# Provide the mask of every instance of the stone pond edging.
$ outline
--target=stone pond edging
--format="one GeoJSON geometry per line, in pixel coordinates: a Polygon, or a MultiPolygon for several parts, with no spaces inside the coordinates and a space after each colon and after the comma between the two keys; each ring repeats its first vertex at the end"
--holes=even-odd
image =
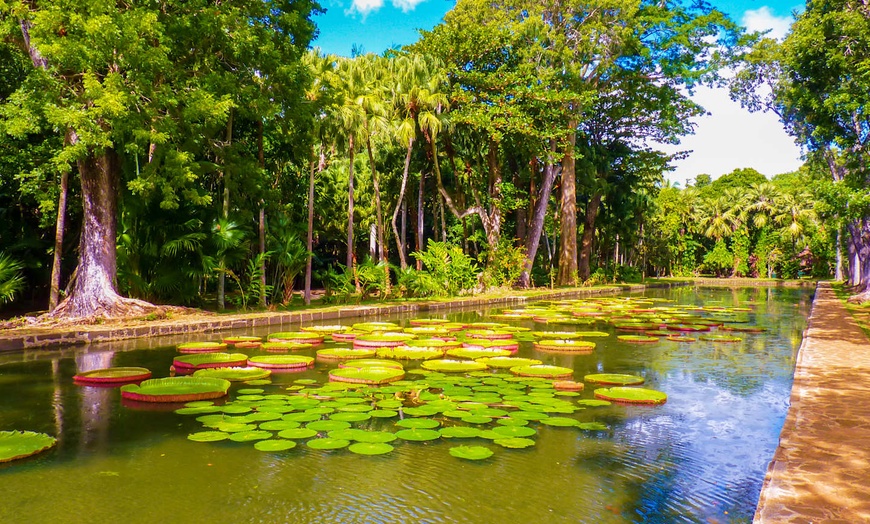
{"type": "Polygon", "coordinates": [[[780,436],[780,441],[766,473],[754,519],[756,524],[829,523],[847,523],[870,522],[870,490],[867,485],[870,460],[870,342],[835,294],[829,282],[820,282],[817,287],[806,329],[797,357],[789,408],[780,436]]]}
{"type": "Polygon", "coordinates": [[[243,329],[315,322],[335,321],[376,316],[387,316],[406,313],[445,312],[462,308],[511,306],[520,305],[540,300],[554,300],[642,291],[654,288],[666,288],[690,285],[690,281],[671,282],[586,288],[573,288],[569,290],[535,292],[503,297],[481,298],[459,298],[448,301],[427,301],[379,305],[351,305],[293,312],[265,312],[231,315],[216,315],[212,318],[187,321],[154,321],[146,324],[126,327],[91,325],[70,327],[34,329],[26,334],[0,334],[0,352],[36,349],[47,349],[103,342],[181,335],[213,333],[243,329]]]}

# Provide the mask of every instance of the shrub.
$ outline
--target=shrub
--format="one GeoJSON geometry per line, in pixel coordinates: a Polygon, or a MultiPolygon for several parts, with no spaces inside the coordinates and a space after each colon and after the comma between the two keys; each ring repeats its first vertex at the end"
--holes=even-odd
{"type": "Polygon", "coordinates": [[[436,242],[430,239],[426,250],[412,252],[411,255],[422,263],[424,270],[416,272],[411,279],[413,288],[416,296],[453,296],[472,289],[477,283],[477,276],[479,269],[473,260],[465,254],[459,246],[444,242],[436,242]]]}
{"type": "Polygon", "coordinates": [[[512,240],[502,236],[491,257],[489,257],[489,253],[482,253],[480,258],[485,261],[488,257],[492,260],[483,273],[483,282],[486,287],[500,287],[513,285],[519,278],[522,273],[526,256],[525,248],[513,245],[512,240]]]}
{"type": "Polygon", "coordinates": [[[713,272],[716,276],[724,276],[728,271],[732,270],[734,263],[734,256],[728,249],[724,241],[720,239],[715,245],[713,250],[707,253],[704,257],[704,264],[705,270],[713,272]]]}

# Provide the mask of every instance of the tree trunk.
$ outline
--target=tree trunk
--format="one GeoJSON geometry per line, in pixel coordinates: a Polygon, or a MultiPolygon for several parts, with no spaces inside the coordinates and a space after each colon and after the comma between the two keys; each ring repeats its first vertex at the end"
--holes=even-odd
{"type": "MultiPolygon", "coordinates": [[[[425,173],[421,171],[418,189],[417,217],[416,240],[416,247],[418,252],[422,252],[423,248],[424,234],[423,226],[424,212],[423,207],[424,199],[425,173]]],[[[416,268],[418,271],[422,270],[422,261],[417,259],[416,264],[416,268]]]]}
{"type": "Polygon", "coordinates": [[[849,224],[851,251],[853,255],[851,267],[851,282],[854,288],[852,292],[857,293],[849,299],[850,302],[859,303],[870,301],[870,218],[864,218],[853,222],[849,224]]]}
{"type": "MultiPolygon", "coordinates": [[[[225,255],[222,254],[219,261],[218,292],[217,301],[219,310],[225,309],[225,293],[226,271],[226,262],[225,255]]],[[[230,191],[229,187],[230,173],[226,160],[226,154],[224,154],[224,167],[223,178],[224,186],[223,190],[222,217],[226,220],[229,214],[229,205],[230,191]]],[[[224,147],[228,148],[232,142],[233,112],[231,108],[228,118],[226,132],[226,137],[224,147]]]]}
{"type": "Polygon", "coordinates": [[[48,317],[54,318],[110,318],[144,314],[157,308],[144,301],[120,297],[116,291],[116,237],[119,177],[119,162],[113,149],[93,151],[88,157],[77,162],[80,177],[83,208],[83,223],[79,249],[79,263],[76,271],[77,277],[69,295],[48,317]]]}
{"type": "Polygon", "coordinates": [[[568,137],[568,141],[562,161],[561,186],[560,236],[560,244],[559,265],[557,279],[557,284],[561,286],[577,285],[578,270],[577,251],[576,183],[574,148],[576,143],[576,122],[572,120],[569,124],[572,131],[568,137]]]}
{"type": "Polygon", "coordinates": [[[491,203],[489,213],[482,209],[479,212],[483,221],[488,244],[487,265],[492,263],[500,238],[500,233],[502,218],[501,206],[502,196],[502,172],[498,160],[498,144],[494,139],[490,138],[489,143],[489,148],[487,154],[487,162],[490,176],[489,187],[490,199],[491,203]]]}
{"type": "MultiPolygon", "coordinates": [[[[260,289],[259,304],[261,308],[267,307],[266,286],[266,282],[265,233],[266,229],[265,220],[265,203],[261,199],[261,206],[259,211],[258,232],[259,236],[260,272],[260,289]]],[[[261,118],[258,122],[258,156],[259,166],[261,170],[265,171],[265,165],[263,141],[263,123],[261,118]]]]}
{"type": "MultiPolygon", "coordinates": [[[[304,296],[305,305],[310,305],[311,301],[312,268],[313,250],[314,193],[315,191],[315,166],[312,165],[309,176],[308,199],[307,243],[306,244],[307,253],[304,296]]],[[[323,144],[321,143],[318,166],[317,167],[319,173],[325,168],[325,154],[323,148],[323,144]]]]}
{"type": "Polygon", "coordinates": [[[587,205],[585,214],[584,227],[580,248],[578,270],[578,276],[581,282],[586,280],[591,276],[590,266],[595,234],[595,223],[602,198],[601,192],[596,192],[590,199],[587,205]]]}
{"type": "Polygon", "coordinates": [[[68,189],[68,182],[69,174],[68,170],[64,169],[61,174],[57,213],[55,238],[52,267],[48,311],[52,311],[58,306],[61,277],[61,265],[62,259],[66,212],[68,189]]]}
{"type": "Polygon", "coordinates": [[[404,201],[411,158],[413,142],[413,138],[410,138],[408,144],[398,200],[391,219],[392,229],[396,240],[400,261],[400,266],[403,270],[407,268],[407,260],[405,256],[404,235],[404,214],[403,217],[403,223],[401,235],[397,227],[397,218],[401,209],[404,209],[403,205],[404,201]]]}
{"type": "Polygon", "coordinates": [[[545,168],[540,193],[537,197],[531,223],[530,232],[526,240],[526,256],[523,271],[517,284],[524,289],[531,286],[530,275],[539,245],[551,192],[559,169],[553,162],[552,156],[555,152],[555,140],[551,141],[550,158],[545,168]]]}
{"type": "Polygon", "coordinates": [[[348,217],[347,240],[347,249],[346,266],[349,271],[354,271],[354,233],[353,229],[354,221],[353,215],[354,203],[354,147],[354,136],[351,134],[349,138],[349,162],[348,195],[348,217]]]}
{"type": "Polygon", "coordinates": [[[384,232],[385,228],[383,216],[379,181],[373,156],[373,151],[370,139],[370,133],[367,133],[366,142],[375,195],[376,213],[376,234],[377,238],[379,262],[383,265],[383,270],[385,274],[385,287],[382,298],[390,294],[391,282],[391,276],[388,261],[388,247],[385,241],[385,237],[384,232]]]}
{"type": "Polygon", "coordinates": [[[844,274],[842,250],[842,227],[838,226],[837,230],[836,245],[836,254],[835,277],[835,281],[842,282],[844,279],[844,274]]]}

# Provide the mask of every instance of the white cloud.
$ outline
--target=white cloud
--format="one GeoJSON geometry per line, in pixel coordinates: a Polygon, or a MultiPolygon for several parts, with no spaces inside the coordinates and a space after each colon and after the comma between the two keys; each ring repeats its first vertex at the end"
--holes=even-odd
{"type": "Polygon", "coordinates": [[[781,40],[786,36],[793,20],[791,16],[777,17],[768,6],[763,6],[755,10],[747,10],[742,19],[742,24],[750,31],[763,31],[770,30],[767,36],[781,40]]]}
{"type": "Polygon", "coordinates": [[[384,0],[352,0],[351,7],[346,12],[346,14],[359,13],[365,18],[371,12],[379,10],[384,4],[384,0]]]}
{"type": "Polygon", "coordinates": [[[401,9],[405,14],[415,9],[417,5],[421,3],[426,0],[391,0],[393,5],[397,8],[401,9]]]}
{"type": "Polygon", "coordinates": [[[672,153],[678,151],[693,150],[688,157],[675,163],[676,170],[666,174],[666,178],[685,187],[687,179],[693,179],[699,174],[709,174],[716,178],[737,168],[750,167],[769,177],[794,170],[802,165],[800,149],[786,132],[776,116],[771,113],[751,113],[729,98],[727,88],[699,88],[692,98],[711,114],[696,119],[696,134],[685,137],[679,146],[659,146],[665,151],[672,153]]]}

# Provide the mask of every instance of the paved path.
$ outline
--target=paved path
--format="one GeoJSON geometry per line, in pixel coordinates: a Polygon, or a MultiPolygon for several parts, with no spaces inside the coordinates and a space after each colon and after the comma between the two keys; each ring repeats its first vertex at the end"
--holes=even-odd
{"type": "Polygon", "coordinates": [[[780,442],[766,475],[755,517],[754,523],[842,523],[847,524],[870,523],[870,342],[832,291],[829,283],[819,283],[808,327],[798,356],[789,409],[780,438],[780,442]]]}

